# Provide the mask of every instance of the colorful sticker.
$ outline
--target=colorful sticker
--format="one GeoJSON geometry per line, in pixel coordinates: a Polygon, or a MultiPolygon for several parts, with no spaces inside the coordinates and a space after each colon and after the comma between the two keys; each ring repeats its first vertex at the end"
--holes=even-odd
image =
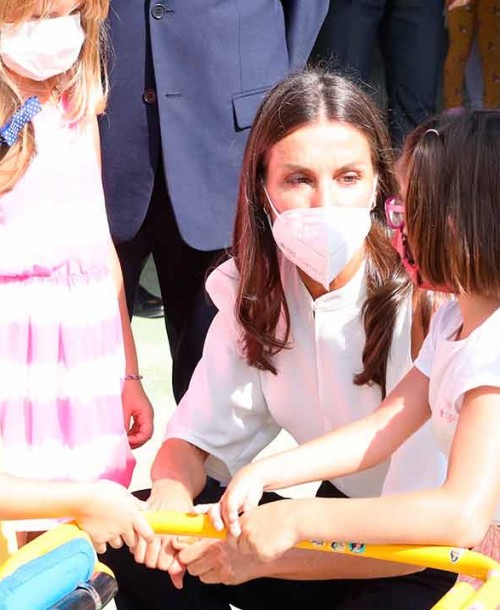
{"type": "Polygon", "coordinates": [[[365,550],[365,544],[363,543],[349,543],[348,546],[349,550],[354,553],[363,553],[365,550]]]}
{"type": "Polygon", "coordinates": [[[454,548],[456,549],[450,549],[449,556],[452,564],[453,563],[454,564],[458,562],[464,552],[464,549],[458,549],[454,548]]]}
{"type": "Polygon", "coordinates": [[[310,540],[310,541],[313,545],[321,547],[325,545],[325,542],[321,540],[310,540]]]}
{"type": "Polygon", "coordinates": [[[336,541],[332,542],[330,546],[331,546],[332,550],[337,551],[344,551],[345,549],[345,544],[341,542],[334,542],[336,541]]]}

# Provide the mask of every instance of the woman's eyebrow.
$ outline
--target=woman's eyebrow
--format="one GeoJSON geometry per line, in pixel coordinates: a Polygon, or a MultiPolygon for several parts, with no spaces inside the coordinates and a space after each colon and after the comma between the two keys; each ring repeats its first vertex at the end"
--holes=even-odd
{"type": "Polygon", "coordinates": [[[364,169],[371,166],[371,163],[365,161],[356,160],[346,163],[339,167],[337,171],[344,171],[356,169],[364,169]]]}
{"type": "MultiPolygon", "coordinates": [[[[370,166],[370,162],[357,160],[352,161],[343,163],[341,166],[337,167],[335,171],[345,171],[355,169],[364,169],[370,166]]],[[[302,164],[286,162],[279,166],[288,170],[307,170],[311,168],[306,164],[302,164]]]]}
{"type": "Polygon", "coordinates": [[[308,169],[307,165],[303,164],[288,163],[285,163],[281,164],[281,168],[292,170],[301,170],[308,169]]]}

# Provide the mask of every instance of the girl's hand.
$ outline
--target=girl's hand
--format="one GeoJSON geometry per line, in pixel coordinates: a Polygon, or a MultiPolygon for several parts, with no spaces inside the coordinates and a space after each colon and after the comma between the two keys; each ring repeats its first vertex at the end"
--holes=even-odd
{"type": "Polygon", "coordinates": [[[153,431],[153,423],[154,415],[152,406],[144,391],[142,383],[138,380],[125,381],[122,396],[124,423],[131,448],[134,449],[143,445],[152,437],[153,431]]]}
{"type": "Polygon", "coordinates": [[[213,524],[214,528],[220,531],[226,526],[233,537],[237,538],[241,534],[240,519],[239,515],[242,513],[248,513],[257,507],[263,493],[265,486],[265,482],[259,468],[258,463],[254,463],[242,468],[232,479],[218,504],[214,504],[209,507],[207,511],[213,524]]]}
{"type": "Polygon", "coordinates": [[[297,544],[301,540],[300,529],[300,519],[297,508],[297,503],[290,500],[282,500],[259,506],[251,512],[240,517],[241,527],[241,534],[237,542],[239,551],[244,554],[256,556],[258,560],[265,563],[273,561],[297,544]]]}
{"type": "Polygon", "coordinates": [[[75,520],[79,526],[88,533],[97,552],[102,554],[106,549],[107,542],[114,548],[120,548],[124,543],[131,548],[135,547],[140,538],[151,542],[154,538],[153,531],[141,512],[141,508],[145,508],[145,504],[131,495],[125,487],[111,481],[102,480],[94,484],[85,485],[83,498],[78,503],[75,520]]]}

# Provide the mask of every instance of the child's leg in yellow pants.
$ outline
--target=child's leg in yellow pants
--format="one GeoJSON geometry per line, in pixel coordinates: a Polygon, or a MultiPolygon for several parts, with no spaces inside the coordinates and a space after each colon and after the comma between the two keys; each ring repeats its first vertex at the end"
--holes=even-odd
{"type": "Polygon", "coordinates": [[[465,71],[471,48],[473,39],[476,9],[476,2],[472,2],[471,4],[465,7],[457,8],[448,12],[449,46],[444,68],[443,100],[444,104],[444,109],[448,109],[464,105],[464,91],[465,71]]]}
{"type": "Polygon", "coordinates": [[[500,0],[477,0],[477,25],[479,49],[481,55],[483,70],[484,93],[483,104],[485,108],[500,108],[500,0]]]}

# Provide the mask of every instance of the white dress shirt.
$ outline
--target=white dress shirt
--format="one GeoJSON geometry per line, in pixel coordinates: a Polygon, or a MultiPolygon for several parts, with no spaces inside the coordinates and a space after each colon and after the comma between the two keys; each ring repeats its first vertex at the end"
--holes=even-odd
{"type": "MultiPolygon", "coordinates": [[[[299,277],[296,267],[282,257],[281,274],[291,319],[291,347],[278,353],[273,359],[278,375],[250,367],[243,358],[241,347],[242,329],[235,317],[235,308],[238,274],[233,260],[228,260],[212,272],[207,282],[207,290],[219,310],[208,332],[202,358],[194,373],[188,390],[168,423],[166,437],[183,439],[208,452],[207,473],[224,484],[239,469],[251,461],[284,428],[300,444],[370,414],[381,403],[381,391],[378,385],[355,386],[352,377],[362,369],[362,351],[366,340],[360,311],[366,298],[364,265],[345,286],[313,300],[299,277]]],[[[446,465],[428,424],[397,451],[390,461],[361,473],[331,480],[347,496],[364,497],[438,486],[444,479],[446,465]]],[[[388,393],[411,367],[411,298],[402,305],[395,325],[387,372],[388,393]]]]}

